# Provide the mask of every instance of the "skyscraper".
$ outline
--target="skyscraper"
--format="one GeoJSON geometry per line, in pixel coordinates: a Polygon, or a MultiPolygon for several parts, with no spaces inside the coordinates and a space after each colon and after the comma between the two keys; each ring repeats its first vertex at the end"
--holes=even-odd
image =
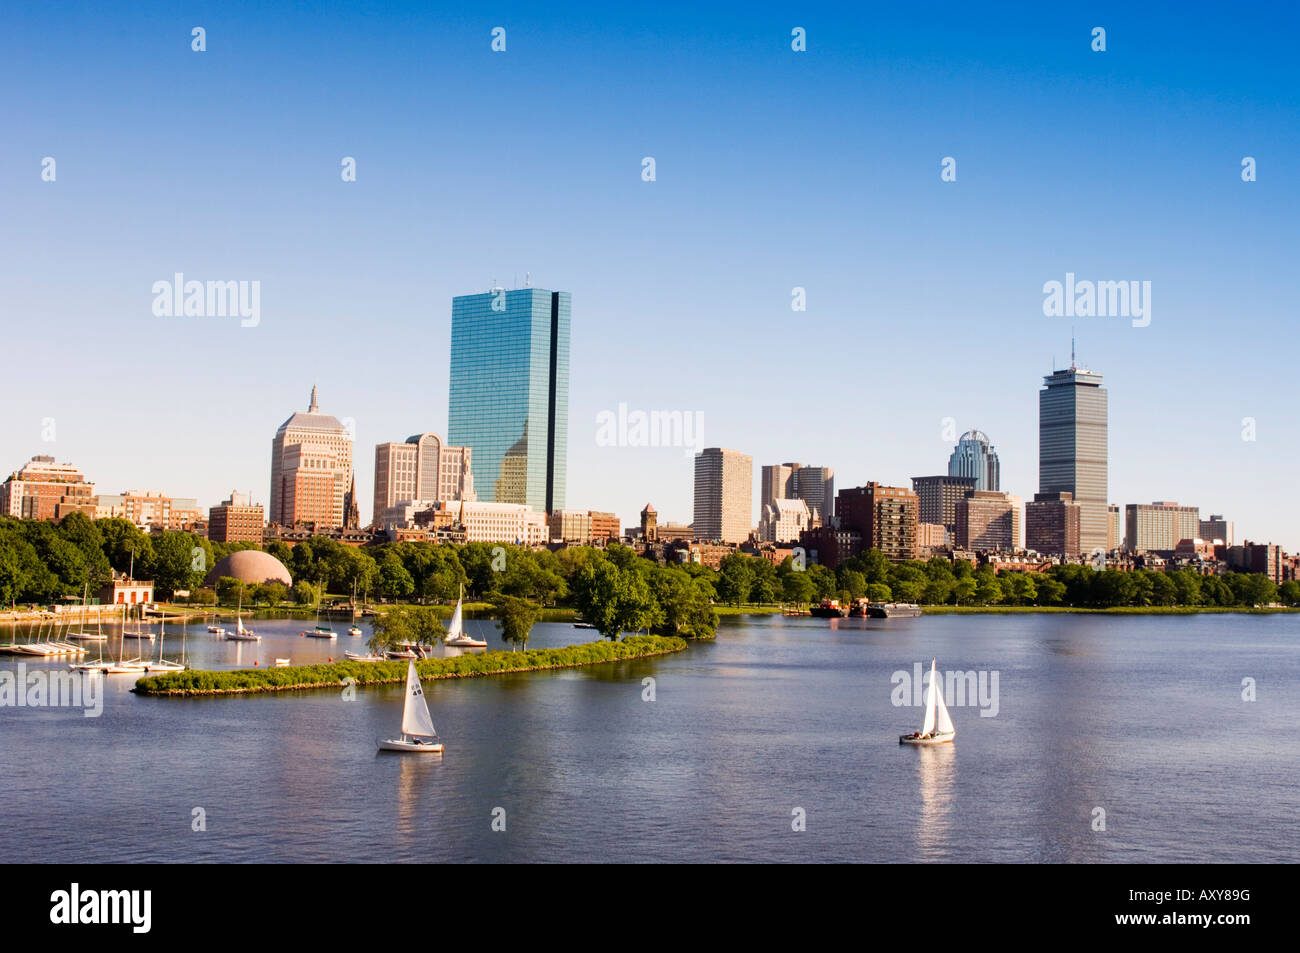
{"type": "Polygon", "coordinates": [[[862,487],[845,489],[838,492],[836,507],[840,529],[860,534],[862,547],[866,549],[878,549],[892,561],[910,560],[917,557],[919,503],[917,495],[909,489],[885,486],[872,482],[862,487]]]}
{"type": "Polygon", "coordinates": [[[1000,465],[998,456],[987,435],[977,430],[971,430],[962,435],[949,459],[948,474],[953,477],[969,477],[975,480],[974,489],[978,491],[998,491],[1000,487],[1000,465]]]}
{"type": "Polygon", "coordinates": [[[352,475],[352,435],[335,417],[319,413],[317,388],[313,385],[308,411],[295,413],[280,426],[273,439],[272,453],[269,522],[290,528],[299,522],[312,522],[322,528],[343,526],[344,520],[344,497],[352,475]]]}
{"type": "Polygon", "coordinates": [[[753,458],[736,450],[708,447],[695,456],[694,505],[693,533],[697,539],[738,543],[746,540],[752,528],[752,494],[753,458]]]}
{"type": "Polygon", "coordinates": [[[920,523],[942,525],[955,541],[957,504],[975,492],[976,478],[972,476],[937,476],[912,477],[913,489],[918,498],[920,523]]]}
{"type": "Polygon", "coordinates": [[[475,489],[486,500],[525,504],[539,512],[565,509],[570,325],[570,294],[534,288],[507,290],[453,297],[451,343],[448,443],[472,449],[471,465],[475,489]]]}
{"type": "Polygon", "coordinates": [[[476,500],[472,476],[471,453],[470,448],[447,446],[438,434],[429,432],[408,437],[405,442],[378,444],[375,451],[373,518],[378,523],[387,508],[406,501],[439,501],[476,500]]]}
{"type": "Polygon", "coordinates": [[[1039,393],[1040,428],[1039,443],[1040,494],[1069,492],[1079,508],[1079,547],[1083,554],[1106,550],[1108,538],[1107,458],[1107,391],[1101,386],[1102,375],[1078,367],[1072,366],[1044,377],[1045,386],[1039,393]]]}
{"type": "Polygon", "coordinates": [[[804,500],[811,514],[814,510],[817,517],[825,524],[829,524],[833,515],[835,493],[833,468],[806,466],[800,463],[786,463],[778,465],[766,465],[762,467],[760,506],[773,505],[777,499],[804,500]]]}

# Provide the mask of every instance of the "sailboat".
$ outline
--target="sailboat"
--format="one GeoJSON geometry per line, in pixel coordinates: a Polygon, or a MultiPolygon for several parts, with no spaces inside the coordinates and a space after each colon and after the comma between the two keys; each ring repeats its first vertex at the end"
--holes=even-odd
{"type": "Polygon", "coordinates": [[[122,632],[119,639],[119,658],[117,662],[111,664],[103,670],[107,674],[119,674],[140,675],[147,674],[143,661],[138,658],[131,660],[124,660],[124,640],[126,636],[125,629],[128,609],[124,604],[123,613],[122,632]]]}
{"type": "Polygon", "coordinates": [[[935,660],[932,659],[931,677],[928,689],[926,703],[926,713],[921,730],[908,735],[902,735],[899,739],[900,744],[925,745],[932,745],[952,742],[955,736],[955,729],[943,698],[941,683],[937,678],[935,660]]]}
{"type": "Polygon", "coordinates": [[[68,632],[65,638],[81,642],[103,642],[108,638],[102,632],[102,628],[95,633],[86,632],[86,614],[88,595],[88,584],[84,584],[83,589],[83,600],[81,616],[81,629],[77,632],[68,632]]]}
{"type": "Polygon", "coordinates": [[[224,631],[224,637],[226,641],[249,642],[261,642],[261,637],[243,625],[242,620],[242,589],[241,587],[236,620],[236,628],[234,632],[224,631]]]}
{"type": "Polygon", "coordinates": [[[160,619],[159,648],[159,658],[157,662],[151,661],[145,663],[146,671],[151,672],[183,671],[188,667],[182,662],[167,660],[163,657],[163,650],[165,638],[165,617],[160,619]]]}
{"type": "Polygon", "coordinates": [[[102,632],[102,611],[97,622],[97,635],[101,637],[96,639],[99,645],[99,653],[97,661],[75,663],[70,665],[71,671],[81,671],[92,675],[105,673],[112,665],[111,661],[105,661],[103,654],[103,644],[108,640],[108,636],[102,632]]]}
{"type": "Polygon", "coordinates": [[[414,661],[409,661],[405,692],[405,699],[400,738],[384,740],[377,743],[379,750],[428,754],[442,754],[444,747],[438,738],[416,670],[414,661]]]}
{"type": "Polygon", "coordinates": [[[486,641],[475,639],[464,632],[463,627],[462,610],[463,588],[458,597],[458,601],[448,626],[448,630],[444,640],[445,645],[460,647],[487,647],[486,641]]]}

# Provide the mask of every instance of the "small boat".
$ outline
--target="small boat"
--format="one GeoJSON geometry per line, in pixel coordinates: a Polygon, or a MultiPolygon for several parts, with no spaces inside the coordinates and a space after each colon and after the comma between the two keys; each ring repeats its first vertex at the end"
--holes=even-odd
{"type": "Polygon", "coordinates": [[[378,750],[427,754],[443,754],[444,746],[438,739],[413,660],[408,665],[405,693],[405,699],[400,738],[378,741],[378,750]]]}
{"type": "Polygon", "coordinates": [[[926,713],[921,730],[908,735],[901,735],[898,743],[925,746],[952,742],[955,736],[955,729],[943,698],[942,683],[936,676],[935,660],[932,659],[931,677],[927,693],[926,713]]]}
{"type": "Polygon", "coordinates": [[[145,663],[146,671],[151,673],[158,672],[173,672],[186,670],[187,666],[182,662],[167,660],[163,657],[163,653],[165,642],[165,619],[160,620],[159,657],[157,661],[149,661],[145,663]]]}
{"type": "Polygon", "coordinates": [[[394,649],[390,649],[385,652],[386,659],[396,660],[407,659],[413,660],[419,657],[413,650],[409,649],[400,650],[394,649]]]}
{"type": "Polygon", "coordinates": [[[206,630],[210,633],[219,634],[224,634],[226,630],[222,627],[217,625],[208,625],[206,630]]]}
{"type": "Polygon", "coordinates": [[[361,637],[363,634],[363,632],[358,626],[354,625],[348,629],[348,635],[354,637],[361,637]]]}
{"type": "Polygon", "coordinates": [[[363,662],[381,662],[385,660],[383,656],[372,654],[365,655],[348,651],[345,651],[345,658],[350,661],[363,662]]]}
{"type": "Polygon", "coordinates": [[[242,620],[242,591],[241,591],[238,608],[237,607],[236,629],[233,633],[228,631],[223,633],[225,640],[229,641],[244,642],[261,642],[261,637],[243,625],[242,620]]]}
{"type": "Polygon", "coordinates": [[[289,667],[291,663],[291,658],[274,658],[274,667],[289,667]]]}
{"type": "Polygon", "coordinates": [[[872,602],[867,605],[867,613],[874,618],[912,618],[921,616],[922,610],[920,606],[912,603],[880,602],[872,602]]]}
{"type": "Polygon", "coordinates": [[[838,599],[825,599],[817,606],[810,608],[810,615],[815,617],[826,618],[842,618],[847,616],[849,610],[841,605],[838,599]]]}
{"type": "Polygon", "coordinates": [[[591,623],[582,621],[576,621],[572,623],[574,628],[595,630],[598,627],[591,623]]]}
{"type": "Polygon", "coordinates": [[[446,645],[458,647],[476,647],[485,648],[488,643],[484,640],[475,639],[464,632],[462,616],[462,595],[458,597],[458,601],[449,623],[447,633],[443,640],[446,645]]]}
{"type": "Polygon", "coordinates": [[[337,633],[324,626],[317,625],[313,630],[301,632],[301,636],[312,638],[333,640],[337,638],[337,633]]]}

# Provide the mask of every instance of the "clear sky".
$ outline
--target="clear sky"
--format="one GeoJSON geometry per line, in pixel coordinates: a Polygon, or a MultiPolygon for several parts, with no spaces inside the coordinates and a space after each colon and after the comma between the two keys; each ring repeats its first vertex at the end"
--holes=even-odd
{"type": "Polygon", "coordinates": [[[568,505],[617,512],[627,524],[651,500],[664,520],[691,520],[693,461],[681,448],[598,447],[595,421],[601,410],[679,410],[702,414],[704,445],[740,448],[762,463],[793,461],[836,467],[838,487],[943,472],[950,449],[943,421],[987,432],[1001,455],[1003,489],[1030,498],[1037,488],[1037,391],[1053,364],[1067,364],[1073,326],[1081,364],[1103,373],[1110,395],[1110,499],[1117,504],[1171,499],[1234,519],[1238,535],[1300,549],[1300,515],[1294,501],[1300,429],[1294,410],[1300,61],[1293,51],[1300,15],[1292,5],[1167,4],[1134,11],[1131,4],[849,5],[810,12],[805,5],[525,5],[275,4],[49,3],[0,13],[0,297],[5,358],[0,439],[5,473],[39,452],[80,465],[103,493],[148,488],[213,504],[235,487],[267,502],[271,435],[319,382],[322,411],[355,420],[362,519],[369,519],[374,444],[446,427],[451,297],[503,284],[569,290],[573,298],[568,505]],[[152,285],[178,272],[191,279],[261,281],[260,324],[241,328],[238,318],[154,316],[152,285]],[[1079,279],[1151,281],[1150,326],[1115,317],[1044,317],[1042,286],[1073,271],[1079,279]],[[357,182],[341,181],[342,157],[356,158],[357,182]],[[1242,182],[1242,157],[1257,159],[1257,182],[1242,182]],[[191,51],[192,27],[206,29],[206,52],[191,51]],[[806,288],[807,311],[791,311],[793,287],[806,288]],[[957,160],[957,181],[940,181],[945,156],[957,160]],[[792,28],[806,29],[807,52],[791,50],[792,28]],[[1091,50],[1093,27],[1106,28],[1106,52],[1091,50]],[[495,26],[506,28],[506,52],[490,50],[495,26]],[[56,159],[56,181],[41,181],[43,157],[56,159]],[[642,181],[644,156],[656,159],[656,181],[642,181]]]}

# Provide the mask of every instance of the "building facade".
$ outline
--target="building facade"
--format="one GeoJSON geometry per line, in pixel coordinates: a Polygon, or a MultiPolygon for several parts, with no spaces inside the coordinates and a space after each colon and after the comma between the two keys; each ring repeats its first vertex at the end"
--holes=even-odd
{"type": "Polygon", "coordinates": [[[541,513],[565,509],[571,301],[569,293],[528,288],[454,297],[452,309],[448,442],[472,450],[471,466],[477,494],[501,503],[524,504],[541,513]]]}
{"type": "Polygon", "coordinates": [[[913,488],[918,500],[920,522],[942,525],[954,540],[956,534],[957,504],[976,490],[976,478],[972,476],[937,475],[912,478],[913,488]]]}
{"type": "Polygon", "coordinates": [[[289,528],[300,522],[310,522],[325,528],[342,527],[344,522],[344,498],[353,474],[352,460],[353,444],[351,433],[335,417],[319,412],[317,388],[313,385],[308,411],[295,413],[280,426],[273,439],[268,521],[289,528]]]}
{"type": "Polygon", "coordinates": [[[993,491],[974,490],[970,496],[959,501],[956,510],[955,546],[960,549],[1005,553],[1011,553],[1019,549],[1020,533],[1020,500],[1009,494],[993,491]]]}
{"type": "Polygon", "coordinates": [[[261,504],[253,504],[247,495],[232,490],[229,498],[210,508],[209,517],[208,537],[211,541],[225,543],[247,541],[259,543],[263,542],[264,524],[264,513],[261,504]]]}
{"type": "Polygon", "coordinates": [[[1066,490],[1061,492],[1035,494],[1034,499],[1025,504],[1026,548],[1041,554],[1069,559],[1077,558],[1081,552],[1080,536],[1081,514],[1080,506],[1066,490]]]}
{"type": "Polygon", "coordinates": [[[842,490],[837,494],[835,505],[839,528],[856,532],[860,535],[863,547],[879,549],[891,561],[916,559],[918,551],[919,500],[911,489],[884,486],[874,482],[861,487],[842,490]]]}
{"type": "Polygon", "coordinates": [[[949,458],[948,475],[952,477],[966,477],[974,479],[975,483],[974,489],[982,491],[998,491],[1000,487],[1000,464],[998,456],[987,435],[977,430],[972,430],[962,435],[949,458]]]}
{"type": "Polygon", "coordinates": [[[448,446],[439,435],[431,432],[410,436],[404,443],[385,443],[376,445],[372,517],[376,522],[389,507],[406,500],[476,500],[472,470],[472,452],[469,447],[448,446]]]}
{"type": "Polygon", "coordinates": [[[834,516],[835,487],[834,482],[834,469],[829,467],[807,466],[800,463],[787,463],[763,466],[761,474],[760,508],[781,499],[802,500],[806,503],[811,519],[818,519],[824,524],[829,524],[834,516]]]}
{"type": "Polygon", "coordinates": [[[752,495],[753,461],[751,456],[734,450],[719,448],[707,448],[695,456],[693,533],[697,539],[717,542],[738,543],[745,541],[752,530],[752,495]]]}
{"type": "Polygon", "coordinates": [[[1125,508],[1126,526],[1124,548],[1130,552],[1173,552],[1181,540],[1198,538],[1200,534],[1199,508],[1180,506],[1175,502],[1157,502],[1150,504],[1128,504],[1125,508]]]}
{"type": "Polygon", "coordinates": [[[1079,544],[1083,552],[1105,551],[1107,541],[1108,418],[1107,391],[1102,386],[1102,375],[1072,366],[1068,369],[1056,371],[1044,378],[1045,386],[1039,393],[1039,495],[1068,492],[1079,508],[1079,544]]]}
{"type": "Polygon", "coordinates": [[[763,504],[759,527],[759,540],[765,542],[780,543],[798,541],[803,532],[809,528],[811,513],[809,506],[803,499],[777,498],[770,502],[763,504]]]}
{"type": "Polygon", "coordinates": [[[52,456],[36,455],[19,470],[12,472],[0,487],[0,514],[23,519],[58,520],[72,512],[82,512],[93,519],[96,514],[97,502],[94,483],[88,483],[79,469],[71,464],[57,463],[52,456]]]}
{"type": "Polygon", "coordinates": [[[1222,515],[1211,515],[1208,520],[1201,520],[1199,524],[1199,537],[1209,542],[1218,541],[1229,547],[1234,546],[1233,533],[1233,521],[1227,521],[1222,515]]]}

